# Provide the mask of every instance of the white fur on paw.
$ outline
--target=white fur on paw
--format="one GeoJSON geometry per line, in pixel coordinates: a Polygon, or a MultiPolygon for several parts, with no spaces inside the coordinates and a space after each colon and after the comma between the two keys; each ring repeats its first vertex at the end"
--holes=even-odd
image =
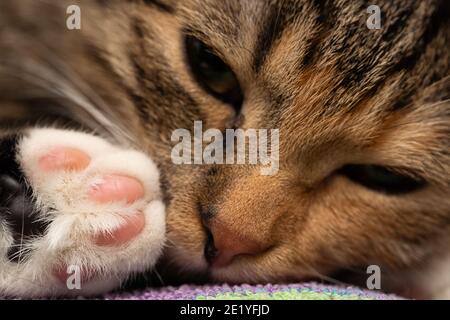
{"type": "Polygon", "coordinates": [[[119,148],[100,138],[88,134],[72,131],[52,129],[34,129],[29,131],[19,144],[17,158],[22,170],[34,192],[34,196],[42,218],[49,222],[48,228],[44,236],[25,243],[31,250],[27,259],[19,264],[7,261],[5,248],[13,241],[11,236],[1,230],[6,227],[0,223],[0,292],[19,296],[72,295],[98,294],[115,288],[132,273],[149,270],[156,262],[162,251],[165,235],[165,209],[161,199],[158,169],[151,159],[141,152],[119,148]],[[124,201],[101,203],[96,202],[89,198],[87,191],[97,180],[109,175],[118,175],[131,177],[141,182],[144,188],[144,196],[131,204],[124,201]],[[39,159],[58,147],[78,149],[90,157],[90,164],[84,170],[65,170],[43,171],[38,165],[39,159]],[[126,217],[137,213],[142,212],[145,217],[145,224],[141,232],[134,238],[119,246],[99,246],[92,240],[95,234],[113,232],[126,221],[126,217]],[[59,266],[72,266],[95,271],[95,277],[90,281],[83,282],[80,289],[70,289],[53,272],[59,266]]]}

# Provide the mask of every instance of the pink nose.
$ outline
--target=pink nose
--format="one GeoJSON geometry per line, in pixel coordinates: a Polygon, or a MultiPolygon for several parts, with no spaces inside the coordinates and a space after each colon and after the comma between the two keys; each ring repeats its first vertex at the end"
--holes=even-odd
{"type": "Polygon", "coordinates": [[[212,266],[218,268],[227,266],[232,263],[233,259],[238,256],[245,255],[255,255],[264,251],[266,249],[257,242],[245,236],[234,233],[228,230],[228,228],[221,226],[216,226],[211,228],[212,234],[212,238],[207,242],[205,250],[205,256],[210,262],[212,266]]]}

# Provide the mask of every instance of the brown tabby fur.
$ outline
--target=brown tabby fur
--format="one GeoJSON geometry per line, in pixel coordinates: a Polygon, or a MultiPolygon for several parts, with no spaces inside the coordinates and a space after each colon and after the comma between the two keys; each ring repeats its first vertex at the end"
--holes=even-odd
{"type": "Polygon", "coordinates": [[[376,1],[383,13],[382,30],[368,30],[366,9],[373,1],[263,0],[153,0],[93,1],[10,0],[0,2],[0,124],[3,134],[34,124],[56,123],[62,126],[80,125],[123,144],[131,144],[148,152],[161,168],[168,210],[168,246],[163,264],[182,279],[190,274],[207,275],[218,281],[241,282],[286,281],[330,276],[339,271],[379,264],[386,275],[399,278],[402,272],[424,266],[430,257],[440,254],[438,244],[450,231],[450,30],[449,7],[446,0],[376,1]],[[258,168],[247,166],[216,166],[173,165],[170,158],[172,130],[179,128],[193,129],[193,120],[202,120],[204,127],[223,129],[237,123],[242,128],[280,128],[280,172],[274,176],[260,176],[258,168]],[[235,71],[246,96],[238,122],[232,108],[206,93],[193,79],[186,62],[183,45],[183,33],[192,34],[206,43],[235,71]],[[347,163],[372,164],[402,168],[426,179],[428,187],[410,194],[389,196],[369,190],[333,172],[347,163]],[[206,234],[204,224],[213,232],[256,243],[263,250],[261,254],[239,256],[227,268],[209,268],[203,256],[206,234]],[[82,10],[82,30],[68,31],[65,26],[67,4],[79,3],[82,10]],[[108,120],[89,113],[93,107],[100,111],[108,120]],[[82,100],[88,108],[79,107],[82,100]]]}

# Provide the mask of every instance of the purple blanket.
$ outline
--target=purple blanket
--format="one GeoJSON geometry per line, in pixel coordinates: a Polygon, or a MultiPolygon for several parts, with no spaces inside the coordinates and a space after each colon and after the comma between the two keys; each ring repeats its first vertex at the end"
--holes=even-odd
{"type": "Polygon", "coordinates": [[[212,285],[198,286],[184,285],[180,287],[168,287],[131,292],[106,294],[103,298],[113,300],[122,299],[145,300],[172,300],[176,299],[199,300],[226,300],[230,299],[237,300],[336,300],[393,300],[401,298],[394,295],[390,295],[377,291],[364,290],[356,287],[333,286],[314,283],[303,283],[299,284],[275,285],[242,285],[238,286],[220,285],[212,285]]]}

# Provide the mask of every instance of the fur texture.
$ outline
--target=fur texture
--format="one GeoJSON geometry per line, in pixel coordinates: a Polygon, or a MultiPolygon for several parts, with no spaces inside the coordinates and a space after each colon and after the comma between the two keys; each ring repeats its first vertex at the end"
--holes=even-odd
{"type": "Polygon", "coordinates": [[[123,148],[137,148],[152,158],[160,170],[163,199],[167,207],[167,246],[161,262],[168,275],[182,281],[191,278],[233,282],[255,282],[299,280],[313,277],[328,279],[337,272],[358,270],[372,264],[380,265],[383,272],[383,289],[402,292],[406,286],[425,298],[444,292],[432,286],[433,281],[419,281],[409,275],[419,270],[425,275],[433,272],[431,261],[448,251],[446,243],[450,229],[450,61],[449,6],[446,0],[408,1],[378,1],[383,17],[381,30],[369,30],[366,25],[368,1],[260,0],[239,1],[235,0],[71,1],[82,8],[82,29],[68,32],[64,25],[66,1],[21,0],[0,2],[0,124],[3,137],[37,124],[43,124],[92,132],[123,148]],[[202,120],[204,128],[280,128],[280,172],[275,176],[260,176],[258,168],[250,166],[174,166],[170,160],[172,130],[180,128],[192,129],[194,120],[202,120]],[[239,111],[209,94],[195,81],[187,62],[183,38],[187,35],[200,39],[235,72],[245,98],[239,111]],[[371,190],[344,177],[338,170],[348,164],[380,165],[426,180],[426,187],[408,194],[390,195],[371,190]],[[203,255],[209,234],[232,247],[241,241],[258,248],[257,254],[237,255],[231,264],[220,268],[210,266],[203,255]]]}

